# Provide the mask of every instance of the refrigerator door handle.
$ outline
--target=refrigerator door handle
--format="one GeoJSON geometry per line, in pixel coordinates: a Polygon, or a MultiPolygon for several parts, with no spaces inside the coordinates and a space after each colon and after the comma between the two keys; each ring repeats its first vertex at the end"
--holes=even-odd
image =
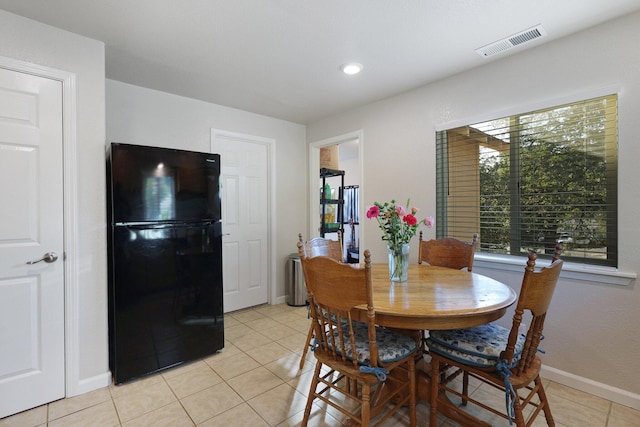
{"type": "Polygon", "coordinates": [[[159,229],[182,228],[201,228],[208,227],[217,223],[219,221],[212,220],[208,221],[195,222],[173,223],[150,223],[146,222],[132,223],[117,223],[114,225],[125,227],[129,229],[135,230],[148,229],[159,229]]]}

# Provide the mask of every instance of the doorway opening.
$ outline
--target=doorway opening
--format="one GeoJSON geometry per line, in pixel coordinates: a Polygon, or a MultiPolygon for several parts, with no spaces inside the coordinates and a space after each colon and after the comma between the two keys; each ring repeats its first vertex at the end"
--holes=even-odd
{"type": "MultiPolygon", "coordinates": [[[[328,184],[335,189],[334,193],[339,201],[337,208],[341,210],[340,215],[333,216],[341,222],[335,226],[343,232],[343,252],[347,261],[358,262],[360,244],[363,236],[359,221],[362,216],[362,208],[359,201],[363,193],[362,176],[363,172],[362,157],[362,130],[345,134],[311,143],[309,147],[309,204],[310,210],[308,238],[323,236],[323,216],[322,203],[324,190],[320,172],[321,168],[329,166],[329,170],[338,170],[344,172],[341,180],[328,184]],[[327,157],[328,152],[333,154],[327,157]]],[[[337,239],[337,233],[333,237],[330,232],[326,237],[337,239]]]]}

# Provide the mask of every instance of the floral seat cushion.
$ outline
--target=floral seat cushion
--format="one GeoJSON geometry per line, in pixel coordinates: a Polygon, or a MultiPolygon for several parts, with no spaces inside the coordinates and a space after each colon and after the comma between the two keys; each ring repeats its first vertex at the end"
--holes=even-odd
{"type": "MultiPolygon", "coordinates": [[[[480,326],[455,330],[429,331],[429,338],[427,338],[427,345],[431,351],[462,363],[482,367],[495,367],[500,359],[500,354],[506,347],[510,330],[494,324],[487,324],[480,326]]],[[[513,362],[510,366],[514,366],[519,362],[525,339],[525,335],[519,335],[516,344],[513,362]]]]}
{"type": "MultiPolygon", "coordinates": [[[[416,351],[417,347],[416,343],[411,337],[380,327],[376,327],[376,340],[378,348],[378,357],[380,362],[385,363],[393,362],[399,360],[416,351]]],[[[370,355],[368,339],[368,327],[367,323],[361,322],[353,322],[353,327],[356,347],[355,352],[355,359],[359,365],[370,366],[370,355]]],[[[346,357],[349,360],[354,360],[354,353],[350,343],[350,335],[348,329],[344,328],[344,333],[346,357]]],[[[330,346],[332,341],[329,335],[334,334],[335,343],[338,339],[338,331],[335,329],[327,333],[328,342],[330,346]]]]}

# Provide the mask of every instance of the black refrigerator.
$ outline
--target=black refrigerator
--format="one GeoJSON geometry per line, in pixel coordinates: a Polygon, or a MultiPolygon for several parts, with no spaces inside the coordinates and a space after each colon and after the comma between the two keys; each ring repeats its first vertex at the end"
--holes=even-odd
{"type": "Polygon", "coordinates": [[[213,354],[224,347],[221,206],[219,187],[220,156],[216,154],[116,143],[111,143],[107,152],[109,349],[110,368],[115,385],[213,354]]]}

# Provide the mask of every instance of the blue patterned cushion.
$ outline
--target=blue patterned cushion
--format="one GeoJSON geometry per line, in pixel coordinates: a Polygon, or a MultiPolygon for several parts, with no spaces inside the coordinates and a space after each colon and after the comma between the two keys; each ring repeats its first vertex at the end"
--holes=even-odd
{"type": "MultiPolygon", "coordinates": [[[[429,350],[460,362],[476,366],[487,367],[496,365],[500,359],[500,354],[506,347],[510,330],[494,324],[487,324],[480,326],[455,330],[429,331],[429,337],[427,343],[429,350]]],[[[525,336],[519,335],[516,345],[512,367],[518,363],[525,341],[525,336]]]]}
{"type": "MultiPolygon", "coordinates": [[[[376,340],[378,348],[379,361],[385,363],[393,362],[403,358],[412,353],[417,349],[416,343],[411,337],[380,327],[376,327],[376,340]]],[[[368,335],[368,327],[367,323],[354,321],[353,326],[355,338],[356,350],[356,360],[359,365],[370,365],[370,357],[368,335]]],[[[353,352],[351,348],[348,329],[344,328],[344,333],[346,357],[349,360],[353,360],[353,352]]],[[[331,344],[330,335],[332,332],[337,343],[338,338],[338,331],[334,330],[327,334],[329,344],[331,344]]],[[[339,348],[338,353],[340,354],[339,348]]]]}

